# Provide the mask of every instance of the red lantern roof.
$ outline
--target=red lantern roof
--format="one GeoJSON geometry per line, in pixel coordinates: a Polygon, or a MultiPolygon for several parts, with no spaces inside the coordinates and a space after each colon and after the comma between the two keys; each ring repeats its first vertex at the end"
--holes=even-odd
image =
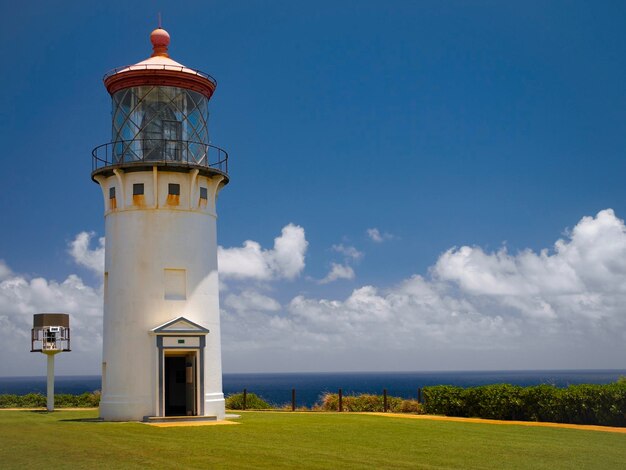
{"type": "Polygon", "coordinates": [[[104,78],[104,83],[109,93],[112,94],[120,90],[137,86],[170,86],[188,89],[198,92],[210,99],[216,88],[217,83],[211,76],[197,70],[191,69],[175,61],[169,57],[168,48],[170,41],[170,36],[168,32],[160,27],[151,32],[150,38],[153,48],[153,53],[150,58],[133,65],[117,68],[107,73],[104,78]]]}

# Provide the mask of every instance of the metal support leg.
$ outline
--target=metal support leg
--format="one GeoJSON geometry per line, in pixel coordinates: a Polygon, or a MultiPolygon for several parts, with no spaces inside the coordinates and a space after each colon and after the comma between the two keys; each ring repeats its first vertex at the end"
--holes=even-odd
{"type": "Polygon", "coordinates": [[[54,354],[49,354],[47,361],[47,411],[51,412],[54,411],[54,354]]]}

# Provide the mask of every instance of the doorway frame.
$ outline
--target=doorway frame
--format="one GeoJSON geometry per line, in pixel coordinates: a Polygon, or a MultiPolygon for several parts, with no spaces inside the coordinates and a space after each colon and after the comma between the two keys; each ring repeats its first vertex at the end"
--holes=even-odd
{"type": "Polygon", "coordinates": [[[185,336],[185,339],[197,338],[199,343],[198,347],[185,346],[181,347],[163,346],[163,340],[164,336],[159,335],[157,338],[157,344],[159,361],[158,366],[158,412],[157,416],[166,416],[165,411],[165,358],[168,353],[185,354],[195,353],[196,359],[196,369],[194,378],[196,383],[195,392],[195,398],[197,415],[204,416],[204,401],[200,398],[204,396],[204,358],[205,336],[185,336]]]}
{"type": "Polygon", "coordinates": [[[183,317],[179,317],[151,330],[151,334],[156,336],[157,361],[156,382],[156,416],[165,417],[165,357],[167,353],[195,353],[196,361],[195,379],[196,383],[195,391],[196,411],[196,416],[204,416],[205,412],[204,400],[205,360],[206,337],[209,330],[183,317]]]}

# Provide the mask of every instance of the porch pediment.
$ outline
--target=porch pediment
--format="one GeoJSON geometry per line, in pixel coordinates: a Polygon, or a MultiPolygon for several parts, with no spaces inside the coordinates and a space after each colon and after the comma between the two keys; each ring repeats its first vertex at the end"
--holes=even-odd
{"type": "Polygon", "coordinates": [[[181,316],[156,327],[151,330],[151,334],[162,335],[205,335],[209,333],[209,329],[205,328],[200,325],[189,320],[181,316]]]}

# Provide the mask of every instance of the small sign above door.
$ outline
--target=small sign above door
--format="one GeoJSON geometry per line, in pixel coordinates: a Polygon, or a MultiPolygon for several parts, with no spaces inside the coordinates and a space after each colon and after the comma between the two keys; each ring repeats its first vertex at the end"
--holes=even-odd
{"type": "Polygon", "coordinates": [[[187,336],[183,337],[171,336],[163,336],[163,348],[176,347],[191,347],[196,348],[200,347],[200,338],[198,337],[187,336]]]}

